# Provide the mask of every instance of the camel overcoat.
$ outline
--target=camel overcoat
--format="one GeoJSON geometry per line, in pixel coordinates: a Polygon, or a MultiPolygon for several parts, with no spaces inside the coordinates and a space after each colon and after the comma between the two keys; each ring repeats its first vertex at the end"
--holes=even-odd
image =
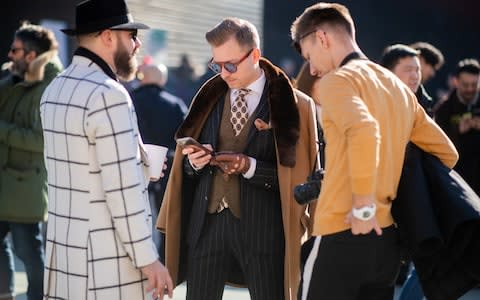
{"type": "MultiPolygon", "coordinates": [[[[293,190],[296,185],[304,182],[311,171],[318,153],[317,142],[316,117],[313,100],[306,95],[294,89],[285,74],[267,60],[262,58],[259,63],[265,73],[268,89],[267,99],[270,109],[270,117],[269,124],[274,133],[277,156],[277,166],[285,240],[284,278],[285,282],[285,299],[296,299],[298,286],[300,278],[300,252],[302,237],[305,238],[310,220],[307,207],[297,204],[293,196],[293,190]]],[[[188,224],[188,220],[182,220],[182,216],[186,213],[182,204],[182,196],[188,186],[183,185],[183,161],[184,157],[181,152],[181,148],[177,147],[171,172],[157,223],[157,228],[166,233],[166,264],[175,283],[180,284],[185,279],[180,269],[186,264],[187,258],[185,254],[185,230],[188,224]]],[[[218,100],[223,99],[229,88],[218,74],[204,84],[195,97],[190,108],[189,113],[177,132],[177,138],[187,136],[198,138],[204,124],[218,100]]]]}

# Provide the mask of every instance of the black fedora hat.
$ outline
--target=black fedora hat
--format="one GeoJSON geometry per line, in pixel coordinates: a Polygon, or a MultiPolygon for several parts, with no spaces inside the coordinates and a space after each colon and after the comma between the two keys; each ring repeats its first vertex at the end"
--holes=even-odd
{"type": "Polygon", "coordinates": [[[61,31],[68,35],[77,35],[95,32],[106,29],[150,29],[147,25],[133,21],[133,18],[128,10],[125,0],[86,0],[76,5],[76,28],[62,29],[61,31]]]}

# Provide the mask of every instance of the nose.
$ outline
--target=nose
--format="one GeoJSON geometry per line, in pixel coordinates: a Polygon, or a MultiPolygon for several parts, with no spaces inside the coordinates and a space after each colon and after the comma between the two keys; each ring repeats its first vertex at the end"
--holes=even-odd
{"type": "Polygon", "coordinates": [[[141,40],[137,37],[135,41],[136,48],[140,48],[142,45],[142,44],[141,40]]]}

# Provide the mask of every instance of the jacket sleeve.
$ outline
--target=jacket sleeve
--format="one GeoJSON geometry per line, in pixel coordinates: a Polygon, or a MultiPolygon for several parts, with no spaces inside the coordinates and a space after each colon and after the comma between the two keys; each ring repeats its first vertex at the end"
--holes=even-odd
{"type": "Polygon", "coordinates": [[[105,93],[99,93],[93,100],[86,119],[85,126],[90,142],[95,144],[97,158],[101,173],[106,201],[113,221],[113,227],[135,267],[142,267],[155,261],[158,257],[151,236],[151,229],[148,220],[148,196],[142,172],[138,139],[135,129],[132,105],[126,92],[112,89],[105,93]]]}
{"type": "Polygon", "coordinates": [[[43,153],[44,142],[43,141],[43,136],[40,117],[39,107],[37,106],[31,109],[31,115],[29,118],[31,127],[21,127],[14,123],[11,123],[4,120],[0,120],[0,141],[9,146],[23,150],[32,152],[43,153]]]}
{"type": "Polygon", "coordinates": [[[269,162],[257,160],[256,168],[253,177],[247,180],[248,183],[266,189],[270,190],[271,189],[279,191],[277,167],[275,165],[269,162]]]}
{"type": "Polygon", "coordinates": [[[458,159],[458,153],[454,145],[442,129],[430,118],[429,118],[425,112],[417,102],[413,102],[415,105],[415,120],[413,130],[412,129],[411,141],[425,151],[432,154],[437,157],[449,168],[453,168],[458,159]]]}

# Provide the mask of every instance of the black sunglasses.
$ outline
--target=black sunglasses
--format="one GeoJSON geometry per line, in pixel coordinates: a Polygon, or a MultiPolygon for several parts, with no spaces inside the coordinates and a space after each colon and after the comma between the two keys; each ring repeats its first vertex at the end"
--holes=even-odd
{"type": "Polygon", "coordinates": [[[14,48],[16,47],[11,47],[10,49],[10,53],[11,51],[14,55],[17,51],[24,50],[26,50],[22,47],[18,47],[14,48]]]}
{"type": "Polygon", "coordinates": [[[318,30],[317,28],[312,30],[306,33],[301,35],[298,39],[298,40],[292,42],[292,45],[297,52],[301,55],[302,55],[302,49],[301,51],[300,41],[305,38],[309,35],[317,31],[318,30]]]}
{"type": "Polygon", "coordinates": [[[254,48],[253,48],[249,51],[248,51],[246,55],[242,57],[239,61],[235,63],[229,62],[217,62],[213,61],[213,57],[208,64],[209,68],[216,73],[221,73],[223,67],[224,68],[230,73],[235,73],[237,70],[237,66],[241,63],[253,52],[254,48]]]}
{"type": "Polygon", "coordinates": [[[130,38],[134,41],[136,42],[138,39],[138,30],[136,29],[112,29],[110,30],[117,31],[126,31],[130,33],[130,38]]]}

